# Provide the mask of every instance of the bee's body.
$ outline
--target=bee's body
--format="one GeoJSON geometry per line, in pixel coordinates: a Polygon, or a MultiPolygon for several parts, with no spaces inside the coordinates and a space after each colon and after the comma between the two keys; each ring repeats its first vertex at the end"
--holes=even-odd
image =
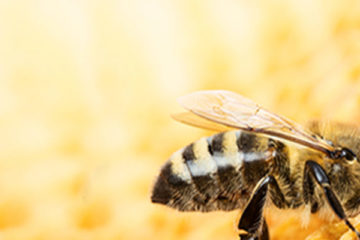
{"type": "MultiPolygon", "coordinates": [[[[310,211],[315,214],[326,203],[323,194],[319,191],[312,194],[303,189],[304,181],[303,174],[306,160],[312,160],[322,163],[324,155],[307,148],[300,148],[288,142],[284,143],[273,138],[254,133],[237,130],[220,133],[197,141],[189,145],[173,154],[163,168],[154,189],[153,201],[165,204],[182,211],[205,211],[242,209],[247,202],[257,182],[266,175],[272,175],[278,182],[286,201],[284,202],[277,196],[275,192],[271,192],[271,199],[277,208],[297,208],[308,203],[310,211]],[[305,200],[304,193],[309,200],[305,200]]],[[[335,162],[323,166],[330,179],[333,189],[343,204],[348,215],[353,216],[359,212],[360,202],[360,166],[354,168],[335,162]]],[[[347,130],[345,126],[329,125],[330,132],[323,132],[328,135],[330,141],[339,141],[334,143],[354,150],[353,143],[358,143],[352,127],[347,130]]]]}
{"type": "MultiPolygon", "coordinates": [[[[212,93],[203,92],[200,96],[208,99],[197,99],[200,103],[199,113],[195,113],[209,120],[229,126],[235,126],[243,130],[225,131],[209,137],[198,140],[173,154],[163,167],[153,189],[152,198],[153,202],[164,204],[182,211],[205,211],[242,209],[243,213],[238,226],[239,230],[245,231],[239,235],[241,239],[269,239],[265,220],[262,216],[266,200],[281,209],[293,209],[304,207],[307,214],[324,211],[345,221],[349,228],[356,233],[360,240],[360,235],[346,218],[360,214],[360,164],[356,156],[360,155],[360,131],[352,126],[336,124],[322,124],[315,122],[308,126],[309,132],[302,130],[300,126],[276,115],[265,111],[250,101],[228,92],[212,93]],[[235,111],[233,104],[242,111],[233,115],[231,111],[235,111]],[[213,101],[212,105],[206,106],[208,100],[213,101]],[[250,114],[245,119],[241,114],[250,114]]],[[[196,110],[197,105],[193,106],[191,101],[188,105],[196,110]]],[[[193,125],[193,121],[185,121],[193,125]]]]}
{"type": "Polygon", "coordinates": [[[207,138],[203,138],[189,145],[173,154],[165,165],[155,186],[153,196],[153,201],[165,204],[183,211],[197,211],[230,210],[241,208],[246,204],[256,183],[264,176],[277,168],[276,163],[267,161],[270,156],[269,145],[277,143],[281,146],[282,155],[277,154],[285,164],[281,166],[281,173],[277,170],[278,175],[289,176],[289,167],[283,167],[289,164],[285,146],[279,142],[269,138],[253,133],[249,133],[239,130],[234,130],[217,134],[207,138]]]}

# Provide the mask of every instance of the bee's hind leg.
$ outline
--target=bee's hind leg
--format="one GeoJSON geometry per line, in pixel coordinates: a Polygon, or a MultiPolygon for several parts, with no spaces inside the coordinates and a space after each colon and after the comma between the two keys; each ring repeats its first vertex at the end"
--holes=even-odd
{"type": "MultiPolygon", "coordinates": [[[[310,160],[306,162],[306,163],[304,171],[304,175],[305,179],[307,178],[313,177],[323,190],[330,207],[339,218],[344,221],[347,226],[356,234],[358,239],[360,240],[360,234],[355,228],[349,221],[341,204],[337,197],[333,191],[330,185],[330,182],[326,173],[322,167],[317,163],[313,161],[310,160]]],[[[304,192],[309,190],[309,189],[304,189],[304,192]]],[[[310,189],[311,192],[312,190],[310,189]]]]}
{"type": "Polygon", "coordinates": [[[271,185],[283,202],[285,202],[284,197],[279,188],[278,184],[273,176],[266,176],[260,180],[256,186],[250,199],[248,203],[243,212],[238,224],[239,234],[240,240],[269,240],[269,235],[267,225],[265,220],[263,216],[263,212],[268,192],[269,184],[271,185]]]}
{"type": "Polygon", "coordinates": [[[249,233],[251,232],[241,233],[239,234],[240,240],[269,240],[269,234],[267,224],[264,217],[263,219],[262,217],[262,221],[260,229],[258,229],[257,233],[249,233]]]}

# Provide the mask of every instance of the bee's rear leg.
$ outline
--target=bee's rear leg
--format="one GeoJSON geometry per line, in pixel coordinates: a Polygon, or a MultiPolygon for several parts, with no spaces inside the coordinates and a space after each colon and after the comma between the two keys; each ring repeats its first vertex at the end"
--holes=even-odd
{"type": "Polygon", "coordinates": [[[269,240],[269,235],[267,225],[265,220],[263,216],[263,212],[268,192],[269,184],[272,186],[278,196],[285,202],[284,197],[274,177],[272,176],[266,176],[260,180],[255,188],[251,197],[248,203],[243,212],[238,224],[238,228],[240,232],[239,236],[241,240],[247,240],[251,239],[262,240],[269,240]]]}
{"type": "MultiPolygon", "coordinates": [[[[358,239],[360,240],[360,234],[355,228],[349,221],[341,204],[331,187],[330,182],[326,173],[322,167],[317,163],[313,161],[307,161],[305,167],[304,172],[305,170],[304,179],[313,177],[322,189],[331,208],[338,217],[345,222],[346,225],[356,234],[358,239]]],[[[304,192],[308,191],[313,193],[313,189],[304,189],[304,192]]],[[[307,186],[311,186],[311,183],[310,185],[307,186]]]]}
{"type": "Polygon", "coordinates": [[[266,224],[265,218],[262,218],[262,221],[260,229],[259,228],[256,234],[255,232],[255,234],[244,231],[244,233],[241,233],[239,234],[240,240],[269,240],[269,235],[267,223],[266,224]]]}

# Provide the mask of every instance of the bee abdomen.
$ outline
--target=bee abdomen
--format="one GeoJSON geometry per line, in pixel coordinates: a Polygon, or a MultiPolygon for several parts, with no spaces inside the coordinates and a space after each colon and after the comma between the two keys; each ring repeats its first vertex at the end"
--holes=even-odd
{"type": "Polygon", "coordinates": [[[230,131],[228,132],[220,133],[210,137],[201,139],[189,145],[176,153],[172,156],[164,167],[155,185],[152,197],[153,201],[163,203],[181,210],[187,211],[192,210],[208,211],[217,210],[230,210],[242,207],[246,202],[257,179],[261,177],[262,173],[266,167],[262,166],[264,161],[258,161],[264,159],[263,137],[259,137],[252,133],[248,133],[240,131],[230,131]],[[255,167],[258,172],[253,173],[248,170],[255,167]],[[160,200],[159,195],[166,196],[160,200]],[[167,182],[169,186],[163,186],[167,182]],[[164,198],[168,198],[165,202],[164,198]]]}

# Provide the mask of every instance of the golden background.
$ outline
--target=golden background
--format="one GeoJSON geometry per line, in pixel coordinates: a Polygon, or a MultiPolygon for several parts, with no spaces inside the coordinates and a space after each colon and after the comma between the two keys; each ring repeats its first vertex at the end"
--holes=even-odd
{"type": "MultiPolygon", "coordinates": [[[[239,213],[180,213],[168,208],[150,203],[150,191],[161,166],[174,151],[209,133],[177,123],[168,116],[180,109],[176,101],[177,97],[200,89],[226,89],[238,92],[274,111],[301,122],[313,118],[332,119],[357,123],[360,117],[360,1],[337,1],[313,0],[297,1],[280,0],[260,1],[230,0],[106,0],[102,1],[66,0],[0,0],[0,239],[81,239],[180,239],[184,240],[237,239],[235,226],[239,213]]],[[[303,239],[323,225],[315,219],[307,230],[300,227],[297,215],[291,214],[278,220],[277,214],[269,214],[272,239],[303,239]]],[[[327,226],[312,239],[330,239],[327,226]]],[[[346,229],[341,224],[337,227],[342,234],[346,229]]]]}

